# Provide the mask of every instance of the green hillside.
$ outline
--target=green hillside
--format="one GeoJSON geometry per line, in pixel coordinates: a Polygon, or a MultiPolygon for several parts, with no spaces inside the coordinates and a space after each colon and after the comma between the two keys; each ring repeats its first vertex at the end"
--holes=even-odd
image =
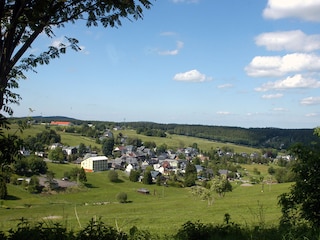
{"type": "MultiPolygon", "coordinates": [[[[112,226],[117,226],[123,230],[127,231],[133,226],[148,230],[153,233],[170,234],[175,232],[185,221],[199,221],[207,223],[223,223],[224,213],[229,213],[233,222],[246,225],[255,225],[259,223],[263,223],[269,226],[277,223],[281,213],[277,203],[277,196],[288,190],[291,184],[277,184],[263,187],[265,191],[261,191],[263,185],[255,185],[247,187],[233,183],[234,190],[223,198],[215,196],[213,205],[208,206],[207,202],[193,196],[188,188],[181,188],[167,187],[130,182],[125,174],[119,172],[122,181],[118,183],[111,183],[107,176],[107,172],[99,172],[95,173],[87,173],[88,182],[86,188],[74,188],[64,193],[54,194],[30,194],[21,186],[8,184],[9,200],[1,200],[0,217],[0,229],[5,230],[15,226],[22,217],[32,221],[43,221],[48,222],[57,221],[70,229],[78,230],[92,218],[102,217],[103,222],[112,226]],[[120,192],[127,192],[129,203],[123,204],[117,203],[115,195],[120,192]],[[142,187],[149,189],[151,194],[145,195],[138,193],[137,189],[142,187]],[[77,216],[80,218],[78,223],[77,216]]],[[[56,173],[57,178],[63,177],[63,172],[72,169],[74,164],[55,164],[49,163],[49,169],[56,173]]]]}

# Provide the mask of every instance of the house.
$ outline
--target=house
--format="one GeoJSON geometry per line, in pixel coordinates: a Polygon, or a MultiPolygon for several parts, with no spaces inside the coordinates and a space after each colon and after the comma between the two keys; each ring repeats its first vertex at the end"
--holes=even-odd
{"type": "Polygon", "coordinates": [[[48,147],[50,148],[48,149],[53,150],[59,147],[61,148],[64,146],[60,143],[54,143],[48,147]]]}
{"type": "Polygon", "coordinates": [[[151,173],[152,180],[155,181],[156,181],[157,177],[163,175],[158,171],[153,171],[149,172],[151,173]]]}
{"type": "Polygon", "coordinates": [[[202,172],[203,171],[203,167],[200,165],[195,165],[195,166],[197,173],[198,174],[202,172]]]}
{"type": "Polygon", "coordinates": [[[70,155],[76,154],[78,151],[79,150],[75,147],[63,147],[63,151],[69,156],[70,155]]]}
{"type": "Polygon", "coordinates": [[[61,126],[70,126],[73,124],[71,122],[63,121],[51,121],[50,125],[61,126]]]}
{"type": "Polygon", "coordinates": [[[218,170],[218,173],[222,176],[223,175],[227,177],[230,172],[231,174],[231,171],[225,169],[222,169],[218,170]]]}
{"type": "Polygon", "coordinates": [[[90,157],[86,159],[81,162],[81,167],[87,172],[92,172],[103,171],[108,169],[108,158],[105,156],[93,156],[95,157],[90,157]]]}
{"type": "Polygon", "coordinates": [[[125,170],[128,174],[129,173],[133,170],[137,170],[139,168],[138,164],[133,163],[129,163],[126,168],[125,170]]]}

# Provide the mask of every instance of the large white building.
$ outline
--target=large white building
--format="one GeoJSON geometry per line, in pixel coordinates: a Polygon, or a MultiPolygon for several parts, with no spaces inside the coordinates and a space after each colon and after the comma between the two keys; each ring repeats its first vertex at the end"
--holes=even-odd
{"type": "Polygon", "coordinates": [[[108,158],[105,156],[94,156],[86,159],[81,162],[81,167],[87,172],[92,172],[103,171],[108,169],[108,158]]]}

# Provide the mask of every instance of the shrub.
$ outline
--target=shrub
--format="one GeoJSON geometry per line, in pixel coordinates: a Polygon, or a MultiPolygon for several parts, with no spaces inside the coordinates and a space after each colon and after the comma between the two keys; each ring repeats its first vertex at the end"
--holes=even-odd
{"type": "Polygon", "coordinates": [[[117,182],[119,180],[118,177],[118,173],[116,171],[112,170],[110,170],[108,174],[108,177],[111,182],[117,182]]]}
{"type": "Polygon", "coordinates": [[[127,201],[127,194],[123,192],[119,192],[121,193],[118,193],[116,197],[119,203],[126,203],[127,201]]]}
{"type": "Polygon", "coordinates": [[[130,171],[129,180],[133,182],[138,182],[140,176],[140,172],[138,171],[132,170],[130,171]]]}

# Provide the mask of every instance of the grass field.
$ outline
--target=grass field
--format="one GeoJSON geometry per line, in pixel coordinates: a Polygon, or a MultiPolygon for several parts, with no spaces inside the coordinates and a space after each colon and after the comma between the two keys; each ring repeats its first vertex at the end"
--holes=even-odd
{"type": "MultiPolygon", "coordinates": [[[[227,146],[235,150],[235,152],[240,153],[244,152],[249,154],[255,152],[259,153],[261,151],[260,149],[237,145],[229,143],[223,143],[197,138],[185,136],[177,135],[172,135],[168,134],[166,138],[154,137],[147,136],[138,134],[133,130],[123,130],[119,131],[114,131],[115,136],[121,132],[124,136],[126,136],[133,138],[139,138],[144,142],[148,141],[151,142],[155,142],[159,146],[165,143],[169,148],[174,149],[192,146],[193,143],[197,143],[198,147],[203,151],[208,151],[212,149],[222,148],[223,146],[227,146]]],[[[76,146],[83,142],[87,146],[93,146],[101,148],[101,145],[97,144],[94,139],[82,136],[78,134],[74,134],[68,133],[61,131],[57,131],[58,134],[60,134],[62,143],[71,146],[76,146]]],[[[26,129],[21,133],[17,131],[17,125],[12,123],[10,132],[12,133],[16,132],[23,138],[34,135],[46,129],[44,125],[33,125],[26,129]]],[[[55,130],[57,128],[53,127],[51,128],[55,130]]]]}
{"type": "MultiPolygon", "coordinates": [[[[130,182],[124,173],[120,173],[121,182],[113,183],[108,180],[107,172],[99,172],[95,173],[87,173],[88,182],[86,188],[74,188],[66,192],[53,194],[30,194],[21,186],[8,184],[9,199],[0,201],[0,230],[6,231],[11,228],[15,228],[22,217],[32,222],[45,221],[45,222],[58,221],[68,228],[77,231],[87,224],[91,218],[97,218],[102,217],[103,222],[112,226],[117,226],[126,232],[133,226],[161,235],[175,233],[182,224],[188,221],[200,221],[206,223],[222,223],[226,212],[231,215],[231,221],[249,226],[264,223],[268,225],[277,224],[281,213],[277,203],[277,197],[282,193],[289,190],[290,184],[278,184],[263,186],[259,184],[248,187],[244,187],[233,183],[233,192],[229,193],[223,198],[216,196],[213,205],[209,206],[207,202],[193,196],[188,188],[177,188],[143,184],[130,182]],[[129,203],[123,204],[116,203],[116,195],[120,192],[127,192],[129,203]],[[151,195],[138,194],[137,189],[142,187],[149,188],[151,195]]],[[[259,152],[259,149],[252,148],[230,144],[214,142],[202,139],[183,136],[169,135],[165,138],[159,138],[137,135],[135,131],[129,130],[124,130],[120,132],[129,137],[137,137],[144,141],[153,141],[158,145],[165,144],[171,148],[186,147],[196,143],[201,150],[206,151],[227,145],[237,152],[244,152],[248,153],[259,152]]],[[[73,146],[82,143],[93,146],[101,147],[92,139],[75,134],[60,132],[63,144],[73,146]]],[[[76,166],[72,164],[56,164],[48,163],[49,169],[55,173],[57,178],[61,178],[65,172],[76,166]]],[[[46,128],[41,125],[34,125],[24,131],[21,135],[23,137],[32,136],[46,128]]],[[[263,176],[267,175],[267,165],[247,165],[241,166],[251,172],[255,166],[263,176]]],[[[16,126],[12,125],[11,133],[16,131],[16,126]]]]}
{"type": "MultiPolygon", "coordinates": [[[[145,185],[128,181],[127,176],[120,172],[121,183],[113,183],[108,180],[107,172],[99,172],[95,173],[87,173],[88,187],[63,193],[43,195],[30,194],[20,186],[8,185],[10,200],[1,200],[0,217],[0,229],[4,231],[17,225],[18,219],[25,218],[31,221],[43,221],[47,222],[58,221],[70,229],[77,230],[86,225],[90,219],[102,217],[102,221],[112,226],[117,226],[126,232],[133,226],[147,230],[153,233],[170,234],[174,233],[187,221],[200,221],[206,223],[223,223],[224,213],[229,213],[233,222],[250,226],[261,223],[269,225],[277,224],[280,216],[280,210],[277,204],[277,196],[288,190],[290,184],[276,184],[265,187],[262,193],[262,185],[254,185],[250,187],[246,187],[234,184],[233,192],[229,193],[223,198],[216,196],[213,205],[208,206],[207,202],[192,196],[188,188],[177,188],[152,185],[145,185]],[[116,196],[120,192],[127,192],[129,203],[123,204],[117,203],[116,196]],[[137,189],[143,187],[150,189],[150,195],[138,194],[137,189]]],[[[49,163],[49,169],[55,172],[57,178],[62,177],[64,171],[67,171],[75,165],[69,164],[62,165],[49,163]]]]}

